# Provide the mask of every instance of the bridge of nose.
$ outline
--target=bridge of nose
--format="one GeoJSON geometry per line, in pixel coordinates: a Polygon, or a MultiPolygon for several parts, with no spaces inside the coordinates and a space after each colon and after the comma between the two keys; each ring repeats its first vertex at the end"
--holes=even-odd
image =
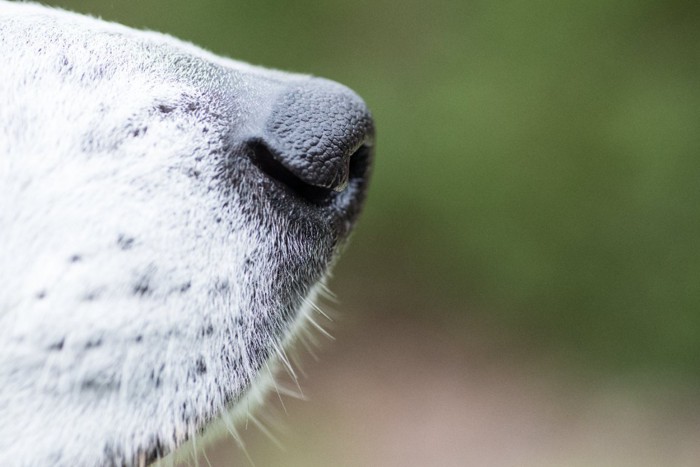
{"type": "Polygon", "coordinates": [[[344,86],[321,79],[312,79],[305,82],[293,85],[279,94],[273,103],[269,114],[261,130],[260,140],[268,149],[275,159],[300,180],[309,185],[342,191],[348,181],[350,157],[364,144],[371,145],[374,131],[371,115],[361,98],[344,86]]]}

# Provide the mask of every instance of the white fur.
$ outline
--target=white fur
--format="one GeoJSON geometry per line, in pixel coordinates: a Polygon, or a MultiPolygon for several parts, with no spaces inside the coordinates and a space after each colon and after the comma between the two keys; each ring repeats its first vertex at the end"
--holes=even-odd
{"type": "Polygon", "coordinates": [[[276,204],[289,201],[289,193],[268,194],[268,182],[246,178],[253,168],[236,153],[238,136],[255,131],[280,94],[293,83],[334,86],[327,81],[258,68],[216,56],[165,35],[131,30],[122,26],[36,5],[0,2],[0,466],[137,464],[172,451],[249,393],[266,365],[277,357],[299,321],[314,284],[321,280],[347,233],[318,215],[298,220],[276,204]]]}

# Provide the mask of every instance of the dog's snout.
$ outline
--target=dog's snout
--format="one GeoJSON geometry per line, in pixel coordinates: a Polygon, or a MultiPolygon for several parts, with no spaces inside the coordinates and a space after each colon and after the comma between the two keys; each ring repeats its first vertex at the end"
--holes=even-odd
{"type": "Polygon", "coordinates": [[[264,171],[308,200],[317,201],[332,198],[332,192],[343,192],[353,178],[366,178],[374,134],[373,120],[362,99],[345,87],[325,80],[314,79],[304,84],[294,86],[281,93],[274,102],[260,134],[250,141],[257,165],[264,171]]]}

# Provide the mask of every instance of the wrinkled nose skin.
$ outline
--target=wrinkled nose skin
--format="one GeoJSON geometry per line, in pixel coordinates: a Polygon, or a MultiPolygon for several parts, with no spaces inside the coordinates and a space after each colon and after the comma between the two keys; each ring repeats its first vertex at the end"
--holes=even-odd
{"type": "Polygon", "coordinates": [[[260,169],[295,195],[301,202],[313,205],[320,209],[333,207],[337,218],[349,226],[353,223],[363,202],[374,147],[374,125],[372,117],[363,100],[347,87],[318,77],[287,86],[277,93],[253,132],[246,137],[246,145],[252,149],[252,159],[260,169]]]}
{"type": "Polygon", "coordinates": [[[341,191],[346,187],[349,174],[349,164],[351,156],[364,144],[371,144],[372,120],[363,102],[355,95],[342,87],[329,84],[322,86],[306,84],[287,91],[278,99],[264,129],[264,139],[273,155],[298,178],[309,185],[341,191]]]}

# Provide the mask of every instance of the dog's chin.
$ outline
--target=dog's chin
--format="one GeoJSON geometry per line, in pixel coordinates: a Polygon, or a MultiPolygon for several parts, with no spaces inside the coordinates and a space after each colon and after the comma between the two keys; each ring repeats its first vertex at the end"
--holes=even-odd
{"type": "Polygon", "coordinates": [[[280,343],[274,346],[272,355],[262,363],[262,368],[242,393],[222,410],[214,411],[209,414],[206,421],[183,440],[166,450],[162,443],[157,443],[134,455],[135,464],[151,464],[160,467],[191,463],[217,441],[229,439],[244,451],[246,447],[241,427],[253,426],[265,433],[269,433],[269,427],[261,420],[279,416],[279,413],[266,407],[272,398],[282,400],[287,397],[302,398],[301,383],[298,378],[301,367],[300,359],[307,353],[320,346],[322,341],[319,337],[331,338],[329,332],[330,318],[327,311],[322,310],[320,301],[325,297],[331,297],[324,277],[312,286],[299,307],[287,315],[293,317],[280,343]]]}

